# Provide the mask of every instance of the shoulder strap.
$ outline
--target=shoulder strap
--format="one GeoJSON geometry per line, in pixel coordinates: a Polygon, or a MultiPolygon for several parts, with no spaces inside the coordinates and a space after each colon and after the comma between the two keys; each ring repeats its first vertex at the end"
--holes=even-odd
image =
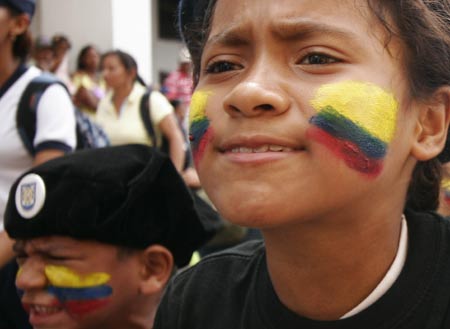
{"type": "Polygon", "coordinates": [[[26,149],[31,155],[35,154],[33,143],[34,138],[36,134],[36,121],[38,104],[42,95],[49,86],[58,83],[67,89],[66,86],[51,74],[44,73],[31,80],[22,94],[17,108],[16,121],[17,128],[21,139],[26,149]]]}
{"type": "Polygon", "coordinates": [[[140,104],[140,115],[146,130],[152,142],[153,146],[157,147],[157,143],[155,131],[151,120],[150,111],[151,111],[150,104],[150,100],[151,90],[149,90],[142,96],[140,104]]]}

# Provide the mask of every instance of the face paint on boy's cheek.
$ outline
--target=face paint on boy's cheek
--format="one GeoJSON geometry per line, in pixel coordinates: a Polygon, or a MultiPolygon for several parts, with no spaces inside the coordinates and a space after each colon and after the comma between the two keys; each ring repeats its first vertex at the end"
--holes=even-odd
{"type": "Polygon", "coordinates": [[[212,93],[199,90],[193,94],[191,102],[189,119],[190,125],[190,137],[193,156],[194,158],[195,166],[197,166],[203,157],[206,149],[213,139],[213,130],[210,126],[210,121],[206,114],[206,108],[209,96],[212,93]]]}
{"type": "Polygon", "coordinates": [[[112,288],[106,284],[111,277],[105,273],[93,273],[82,276],[63,266],[45,266],[45,274],[50,284],[46,289],[58,298],[60,305],[66,309],[68,313],[75,317],[80,317],[93,312],[103,307],[109,303],[109,298],[112,294],[112,288]]]}
{"type": "Polygon", "coordinates": [[[441,187],[443,194],[444,202],[448,205],[450,205],[450,178],[445,178],[442,180],[441,187]]]}
{"type": "Polygon", "coordinates": [[[349,167],[371,178],[378,176],[381,172],[383,167],[383,160],[387,152],[388,144],[392,141],[396,126],[398,105],[392,94],[373,84],[349,81],[326,85],[320,88],[311,103],[318,113],[310,119],[311,126],[308,130],[309,137],[324,145],[329,149],[349,167]]]}

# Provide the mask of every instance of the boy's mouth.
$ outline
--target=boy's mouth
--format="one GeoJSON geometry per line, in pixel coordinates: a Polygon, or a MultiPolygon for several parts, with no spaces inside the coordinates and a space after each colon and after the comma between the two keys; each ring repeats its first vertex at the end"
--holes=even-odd
{"type": "Polygon", "coordinates": [[[28,309],[30,313],[34,313],[38,315],[51,315],[60,312],[63,308],[59,306],[55,306],[37,305],[32,305],[28,307],[28,309]]]}

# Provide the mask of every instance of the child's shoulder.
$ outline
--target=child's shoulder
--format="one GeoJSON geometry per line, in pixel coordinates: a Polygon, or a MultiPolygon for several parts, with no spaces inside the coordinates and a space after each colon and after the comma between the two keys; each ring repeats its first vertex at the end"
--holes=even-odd
{"type": "Polygon", "coordinates": [[[228,278],[238,273],[242,280],[245,276],[251,276],[254,271],[265,256],[265,248],[263,240],[253,240],[248,242],[240,244],[236,246],[207,256],[194,266],[181,270],[176,276],[173,281],[174,285],[196,284],[198,282],[203,282],[203,284],[210,279],[215,280],[222,278],[228,278]]]}

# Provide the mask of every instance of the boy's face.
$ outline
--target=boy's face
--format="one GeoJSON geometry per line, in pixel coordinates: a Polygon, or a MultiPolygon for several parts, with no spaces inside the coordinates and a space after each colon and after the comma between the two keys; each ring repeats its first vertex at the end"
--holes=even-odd
{"type": "Polygon", "coordinates": [[[202,55],[199,83],[193,96],[190,118],[194,157],[202,184],[223,216],[238,224],[266,228],[339,213],[343,219],[364,216],[369,208],[386,199],[385,190],[401,195],[406,189],[414,161],[409,156],[413,139],[416,112],[412,104],[405,113],[408,86],[405,77],[400,42],[393,37],[389,44],[389,51],[384,47],[385,32],[370,12],[365,1],[307,0],[218,0],[212,22],[211,30],[202,55]]]}
{"type": "Polygon", "coordinates": [[[23,306],[29,313],[30,324],[35,328],[57,328],[61,329],[78,328],[115,328],[126,327],[127,321],[137,300],[139,277],[138,263],[136,254],[119,256],[117,247],[111,245],[90,241],[81,241],[66,237],[43,237],[16,243],[14,247],[17,254],[19,269],[16,280],[16,285],[22,297],[23,306]]]}

